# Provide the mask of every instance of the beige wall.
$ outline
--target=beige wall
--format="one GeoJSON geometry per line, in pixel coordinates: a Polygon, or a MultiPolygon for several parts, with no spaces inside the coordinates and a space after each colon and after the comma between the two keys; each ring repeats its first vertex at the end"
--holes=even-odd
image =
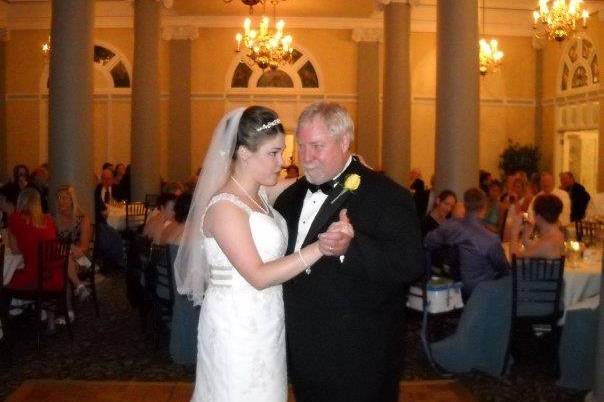
{"type": "MultiPolygon", "coordinates": [[[[344,103],[356,120],[357,44],[352,40],[350,30],[291,30],[297,44],[311,55],[322,81],[322,90],[312,96],[286,96],[287,100],[282,102],[274,94],[259,98],[246,97],[234,99],[225,88],[230,79],[227,75],[235,57],[234,44],[235,29],[199,29],[199,38],[192,41],[191,58],[192,123],[191,172],[201,165],[214,127],[229,105],[260,103],[277,108],[285,117],[290,127],[294,127],[297,114],[312,100],[325,98],[344,103]]],[[[509,139],[523,143],[532,143],[534,136],[534,108],[531,102],[534,98],[534,54],[531,38],[499,37],[500,45],[506,55],[500,71],[481,79],[480,166],[497,174],[498,155],[509,139]]],[[[33,166],[40,162],[40,142],[39,82],[45,66],[39,50],[40,44],[47,39],[47,30],[15,32],[7,44],[7,141],[8,167],[20,162],[33,166]],[[17,94],[26,94],[25,99],[18,99],[17,94]]],[[[412,165],[421,169],[427,179],[434,170],[436,43],[434,33],[412,33],[410,54],[412,83],[412,165]]],[[[115,162],[130,162],[130,97],[127,90],[124,94],[95,95],[94,163],[97,170],[106,159],[115,162]]],[[[159,162],[162,176],[167,177],[169,43],[162,40],[160,44],[160,86],[162,95],[160,120],[162,156],[159,162]]],[[[133,44],[132,31],[128,29],[95,29],[95,40],[115,47],[132,64],[133,44]]],[[[107,82],[100,76],[95,79],[97,92],[102,87],[107,88],[107,82]]],[[[549,50],[544,53],[545,66],[550,64],[555,55],[549,50]]],[[[544,81],[550,83],[553,72],[548,67],[544,72],[544,81]]],[[[549,96],[550,87],[544,89],[544,99],[549,96]]],[[[380,46],[380,61],[383,61],[383,46],[380,46]]],[[[544,120],[552,115],[544,112],[544,120]]],[[[545,129],[552,125],[544,121],[545,129]]],[[[376,128],[375,135],[379,136],[380,129],[376,128]]]]}

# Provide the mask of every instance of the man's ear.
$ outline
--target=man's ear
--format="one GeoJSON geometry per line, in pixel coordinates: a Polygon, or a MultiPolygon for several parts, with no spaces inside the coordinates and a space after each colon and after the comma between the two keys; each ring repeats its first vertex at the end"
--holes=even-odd
{"type": "Polygon", "coordinates": [[[343,134],[340,139],[340,145],[343,152],[348,152],[350,148],[351,142],[351,134],[350,136],[347,132],[346,134],[343,134]]]}

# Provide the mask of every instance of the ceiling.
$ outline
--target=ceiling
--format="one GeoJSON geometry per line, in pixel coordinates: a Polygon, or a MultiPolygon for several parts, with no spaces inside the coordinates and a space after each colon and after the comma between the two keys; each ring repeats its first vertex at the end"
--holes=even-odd
{"type": "MultiPolygon", "coordinates": [[[[329,27],[333,28],[380,27],[382,18],[376,5],[378,0],[280,0],[276,10],[278,17],[286,17],[287,26],[301,28],[314,28],[329,27]]],[[[228,4],[221,0],[173,0],[173,8],[164,11],[164,15],[170,19],[169,24],[189,24],[195,26],[240,26],[240,18],[249,13],[249,8],[239,0],[231,0],[228,4]]],[[[479,22],[482,26],[482,18],[484,13],[485,24],[484,33],[501,35],[532,36],[532,10],[538,6],[538,0],[476,0],[479,6],[479,22]]],[[[4,26],[10,29],[27,29],[50,26],[50,0],[0,0],[0,27],[4,26]]],[[[122,26],[131,26],[133,8],[131,4],[132,0],[96,0],[97,26],[112,27],[116,22],[122,26]]],[[[409,0],[412,4],[411,13],[411,31],[425,31],[434,32],[436,27],[436,9],[437,1],[448,1],[453,2],[459,0],[409,0]]],[[[584,5],[591,13],[604,10],[604,0],[587,0],[584,5]]],[[[270,15],[274,12],[270,0],[266,0],[266,13],[270,15]]],[[[254,15],[263,15],[263,5],[254,6],[254,15]]]]}

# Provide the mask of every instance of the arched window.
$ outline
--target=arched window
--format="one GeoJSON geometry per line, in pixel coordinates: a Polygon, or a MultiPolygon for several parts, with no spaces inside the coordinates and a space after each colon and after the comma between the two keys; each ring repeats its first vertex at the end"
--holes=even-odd
{"type": "Polygon", "coordinates": [[[293,52],[291,64],[284,65],[275,70],[261,70],[258,66],[247,64],[245,55],[239,58],[230,80],[230,89],[259,88],[284,88],[307,89],[319,89],[321,85],[319,75],[313,63],[308,56],[304,54],[298,49],[293,52]]]}
{"type": "Polygon", "coordinates": [[[590,40],[584,37],[579,37],[572,40],[567,46],[561,60],[561,70],[558,91],[563,94],[567,92],[582,92],[592,90],[599,82],[598,58],[595,48],[590,40]]]}
{"type": "MultiPolygon", "coordinates": [[[[110,87],[118,89],[131,89],[131,77],[129,64],[125,58],[116,49],[112,49],[106,44],[96,42],[94,48],[93,59],[95,68],[102,76],[106,77],[106,81],[110,87]]],[[[45,72],[46,77],[45,82],[47,91],[49,87],[49,79],[48,68],[45,72]]]]}

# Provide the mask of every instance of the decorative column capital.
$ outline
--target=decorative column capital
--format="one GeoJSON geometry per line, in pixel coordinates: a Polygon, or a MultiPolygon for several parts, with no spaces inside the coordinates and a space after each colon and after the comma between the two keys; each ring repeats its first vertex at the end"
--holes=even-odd
{"type": "Polygon", "coordinates": [[[408,4],[412,7],[418,6],[420,4],[421,0],[374,0],[375,8],[379,11],[383,11],[386,6],[393,3],[397,3],[408,4]]]}
{"type": "Polygon", "coordinates": [[[5,27],[0,27],[0,42],[5,42],[9,41],[10,37],[10,31],[5,27]]]}
{"type": "Polygon", "coordinates": [[[167,26],[162,28],[162,33],[161,35],[163,40],[196,40],[199,36],[199,31],[197,27],[193,26],[167,26]]]}
{"type": "Polygon", "coordinates": [[[383,42],[383,34],[382,29],[376,28],[354,28],[352,32],[352,40],[355,42],[383,42]]]}

